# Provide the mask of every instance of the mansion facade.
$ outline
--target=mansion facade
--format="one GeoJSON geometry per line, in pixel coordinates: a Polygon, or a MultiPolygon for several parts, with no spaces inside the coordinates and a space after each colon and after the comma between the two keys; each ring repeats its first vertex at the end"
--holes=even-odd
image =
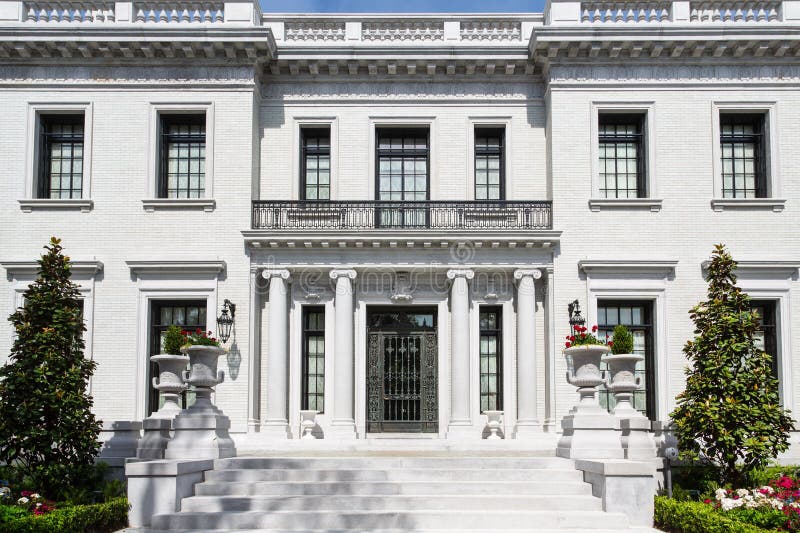
{"type": "MultiPolygon", "coordinates": [[[[87,354],[99,364],[90,385],[98,417],[106,422],[142,421],[163,402],[151,383],[163,335],[169,324],[212,331],[226,299],[234,321],[215,402],[231,420],[231,435],[239,448],[264,449],[300,435],[300,410],[317,410],[317,437],[338,440],[396,437],[472,441],[487,436],[485,411],[502,410],[504,439],[526,441],[531,448],[553,449],[576,396],[562,352],[573,302],[602,334],[624,323],[634,334],[641,386],[634,406],[653,421],[666,421],[684,384],[683,344],[694,335],[688,310],[705,297],[705,266],[715,243],[725,243],[739,264],[739,281],[763,319],[758,341],[773,358],[784,407],[800,412],[800,141],[800,2],[654,0],[619,2],[549,0],[543,13],[488,15],[262,14],[257,2],[0,0],[0,268],[0,315],[11,315],[36,273],[36,260],[52,234],[62,239],[83,297],[87,354]]],[[[0,323],[0,344],[8,354],[14,329],[0,323]]],[[[614,396],[601,391],[601,404],[611,409],[614,396]]],[[[788,456],[800,457],[799,433],[788,456]]]]}

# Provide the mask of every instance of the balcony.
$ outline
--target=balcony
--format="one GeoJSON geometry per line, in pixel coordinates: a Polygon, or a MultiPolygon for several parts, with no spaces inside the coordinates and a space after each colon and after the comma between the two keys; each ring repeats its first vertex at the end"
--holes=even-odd
{"type": "Polygon", "coordinates": [[[552,230],[552,204],[548,201],[253,201],[252,228],[258,230],[333,230],[382,231],[389,230],[412,231],[445,230],[552,230]]]}

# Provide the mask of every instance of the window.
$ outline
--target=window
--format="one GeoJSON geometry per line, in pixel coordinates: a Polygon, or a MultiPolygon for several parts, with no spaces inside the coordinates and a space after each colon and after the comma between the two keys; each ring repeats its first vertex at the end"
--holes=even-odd
{"type": "MultiPolygon", "coordinates": [[[[377,130],[377,199],[384,201],[424,201],[429,199],[429,133],[427,129],[408,129],[386,128],[377,130]]],[[[378,209],[378,226],[383,227],[410,227],[427,225],[427,210],[423,208],[409,209],[398,205],[388,208],[378,209]]]]}
{"type": "Polygon", "coordinates": [[[84,114],[44,114],[40,116],[39,130],[40,134],[39,149],[37,196],[41,198],[66,199],[82,198],[84,159],[84,114]]]}
{"type": "Polygon", "coordinates": [[[501,307],[482,307],[479,315],[480,329],[479,353],[480,359],[480,394],[481,412],[489,410],[503,410],[502,385],[502,318],[501,307]]]}
{"type": "Polygon", "coordinates": [[[722,160],[722,181],[724,198],[763,198],[767,196],[766,185],[765,145],[764,138],[765,114],[720,113],[720,137],[722,160]]]}
{"type": "Polygon", "coordinates": [[[760,325],[755,337],[755,342],[758,349],[767,353],[772,357],[772,368],[774,377],[778,377],[778,354],[777,331],[777,301],[758,301],[752,300],[750,309],[758,315],[759,319],[760,325]]]}
{"type": "MultiPolygon", "coordinates": [[[[168,301],[152,301],[151,314],[150,356],[162,353],[164,338],[167,328],[171,325],[177,325],[186,330],[195,330],[199,328],[204,331],[208,328],[206,319],[207,307],[206,301],[190,301],[186,300],[168,301]]],[[[149,367],[149,375],[147,381],[149,389],[147,410],[148,416],[160,408],[164,404],[159,392],[152,387],[152,377],[158,375],[158,364],[150,362],[149,367]]],[[[182,407],[187,407],[194,402],[194,395],[190,390],[182,393],[182,407]]]]}
{"type": "Polygon", "coordinates": [[[303,307],[303,349],[302,370],[303,378],[301,408],[305,410],[318,410],[321,414],[324,410],[325,327],[325,314],[324,307],[303,307]]]}
{"type": "MultiPolygon", "coordinates": [[[[619,324],[625,325],[633,335],[634,343],[633,353],[644,356],[644,361],[637,363],[635,375],[641,378],[642,387],[634,393],[633,402],[633,407],[653,420],[655,415],[654,390],[654,357],[652,311],[652,306],[651,302],[623,301],[598,301],[598,338],[612,337],[614,327],[619,324]]],[[[613,394],[604,387],[600,388],[600,400],[601,406],[609,410],[613,409],[615,402],[613,394]]],[[[607,370],[605,362],[602,369],[607,370]]]]}
{"type": "Polygon", "coordinates": [[[476,128],[475,133],[475,200],[503,200],[505,195],[504,186],[505,174],[504,151],[504,128],[476,128]]]}
{"type": "Polygon", "coordinates": [[[201,198],[205,196],[206,135],[206,114],[191,114],[160,114],[160,150],[159,195],[163,198],[201,198]]]}
{"type": "Polygon", "coordinates": [[[330,127],[324,128],[305,128],[301,129],[302,141],[302,161],[301,165],[302,179],[301,195],[303,200],[330,200],[330,163],[331,157],[330,134],[330,127]]]}
{"type": "Polygon", "coordinates": [[[639,114],[601,113],[598,120],[599,142],[599,188],[601,196],[605,198],[643,198],[647,196],[646,185],[644,130],[645,115],[639,114]]]}

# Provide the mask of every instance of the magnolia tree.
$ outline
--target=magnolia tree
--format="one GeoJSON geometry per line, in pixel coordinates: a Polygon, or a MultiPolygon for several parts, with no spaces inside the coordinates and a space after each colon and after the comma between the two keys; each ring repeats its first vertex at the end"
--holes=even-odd
{"type": "Polygon", "coordinates": [[[85,389],[97,363],[84,358],[84,327],[77,286],[70,280],[70,258],[63,256],[60,239],[52,238],[39,262],[40,274],[24,293],[25,303],[9,319],[17,333],[7,364],[0,368],[0,461],[17,467],[50,497],[54,497],[67,487],[81,484],[85,479],[97,453],[100,424],[91,412],[92,399],[85,389]]]}
{"type": "Polygon", "coordinates": [[[777,380],[772,371],[772,357],[756,347],[755,336],[759,326],[758,315],[751,310],[749,297],[736,286],[736,263],[722,245],[716,245],[708,270],[708,299],[693,308],[690,315],[695,324],[695,338],[687,342],[683,350],[691,365],[686,371],[687,377],[686,389],[677,396],[677,407],[671,416],[675,424],[680,447],[684,458],[705,461],[717,470],[719,482],[741,486],[751,471],[762,467],[788,448],[789,432],[795,428],[788,412],[780,406],[777,380]]]}

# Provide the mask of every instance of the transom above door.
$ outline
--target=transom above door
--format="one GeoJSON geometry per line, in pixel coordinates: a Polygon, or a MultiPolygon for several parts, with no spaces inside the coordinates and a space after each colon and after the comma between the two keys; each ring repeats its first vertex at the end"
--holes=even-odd
{"type": "Polygon", "coordinates": [[[438,431],[438,376],[436,318],[436,310],[421,308],[375,308],[368,311],[367,398],[367,433],[434,433],[438,431]]]}

